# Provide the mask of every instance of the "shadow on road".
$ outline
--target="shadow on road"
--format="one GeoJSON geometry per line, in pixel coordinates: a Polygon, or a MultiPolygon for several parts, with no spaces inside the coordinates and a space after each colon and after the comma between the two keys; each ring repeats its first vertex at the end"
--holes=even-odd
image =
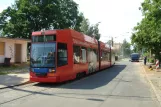
{"type": "Polygon", "coordinates": [[[2,88],[3,90],[3,88],[11,86],[22,83],[22,81],[25,79],[21,77],[19,77],[16,75],[0,75],[0,90],[2,88]]]}
{"type": "Polygon", "coordinates": [[[94,74],[82,79],[82,80],[74,82],[70,84],[62,86],[62,88],[75,89],[93,89],[101,87],[108,84],[111,81],[127,66],[125,65],[115,65],[114,67],[104,70],[94,74]]]}

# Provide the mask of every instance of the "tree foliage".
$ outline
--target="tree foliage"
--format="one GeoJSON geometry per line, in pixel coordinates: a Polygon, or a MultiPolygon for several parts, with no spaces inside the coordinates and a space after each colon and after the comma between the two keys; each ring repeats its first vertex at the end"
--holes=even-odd
{"type": "Polygon", "coordinates": [[[98,41],[100,39],[100,35],[98,25],[99,27],[99,23],[93,24],[95,25],[90,25],[90,24],[89,20],[84,17],[83,16],[83,21],[82,21],[80,29],[81,31],[82,32],[87,35],[93,37],[95,37],[98,41]]]}
{"type": "Polygon", "coordinates": [[[0,28],[3,32],[3,34],[8,36],[10,37],[29,38],[30,38],[31,32],[34,31],[38,31],[44,29],[48,29],[52,28],[57,29],[72,28],[78,31],[80,31],[80,23],[82,22],[83,18],[82,14],[79,14],[78,9],[78,5],[72,0],[16,0],[14,4],[15,5],[10,6],[1,13],[0,14],[0,28]]]}
{"type": "Polygon", "coordinates": [[[107,43],[109,46],[113,46],[113,43],[112,45],[113,41],[114,40],[108,40],[107,43]]]}
{"type": "Polygon", "coordinates": [[[145,1],[141,4],[141,8],[140,8],[144,17],[143,18],[137,25],[137,26],[134,27],[134,31],[135,31],[132,35],[131,39],[133,44],[135,43],[136,46],[141,49],[143,48],[147,50],[151,50],[156,56],[156,58],[158,58],[160,57],[159,53],[161,50],[161,8],[161,1],[157,0],[143,0],[145,1]]]}
{"type": "Polygon", "coordinates": [[[126,38],[125,40],[124,38],[123,43],[121,47],[122,53],[124,57],[129,57],[131,53],[131,48],[130,50],[131,44],[126,41],[126,38]]]}

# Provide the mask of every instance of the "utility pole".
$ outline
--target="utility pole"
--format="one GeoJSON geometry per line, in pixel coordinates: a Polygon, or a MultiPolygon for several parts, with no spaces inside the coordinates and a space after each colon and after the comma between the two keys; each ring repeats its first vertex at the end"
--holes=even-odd
{"type": "Polygon", "coordinates": [[[112,48],[114,43],[113,40],[113,36],[111,39],[112,44],[111,42],[112,48]]]}

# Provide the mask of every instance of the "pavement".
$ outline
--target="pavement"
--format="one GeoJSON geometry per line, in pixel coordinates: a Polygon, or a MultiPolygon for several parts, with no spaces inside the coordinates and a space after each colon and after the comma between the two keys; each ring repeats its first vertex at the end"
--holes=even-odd
{"type": "Polygon", "coordinates": [[[22,73],[24,72],[21,72],[14,74],[0,75],[0,89],[2,89],[15,86],[20,85],[27,83],[29,83],[29,72],[22,73]]]}
{"type": "Polygon", "coordinates": [[[150,63],[147,63],[147,65],[143,65],[143,63],[141,63],[141,64],[144,69],[145,70],[143,70],[147,78],[147,79],[153,90],[156,95],[157,99],[161,106],[161,68],[156,70],[155,67],[156,66],[150,63]],[[152,65],[153,69],[152,70],[150,69],[149,68],[150,65],[152,65]]]}

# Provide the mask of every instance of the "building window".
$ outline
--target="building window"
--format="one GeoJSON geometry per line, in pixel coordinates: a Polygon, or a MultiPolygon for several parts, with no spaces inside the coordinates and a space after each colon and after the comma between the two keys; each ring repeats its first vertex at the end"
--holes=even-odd
{"type": "Polygon", "coordinates": [[[5,43],[4,42],[0,42],[0,55],[4,55],[5,53],[5,43]]]}
{"type": "Polygon", "coordinates": [[[57,57],[57,61],[58,65],[57,63],[58,67],[63,66],[68,64],[67,51],[67,44],[63,43],[58,43],[58,50],[57,57]]]}

